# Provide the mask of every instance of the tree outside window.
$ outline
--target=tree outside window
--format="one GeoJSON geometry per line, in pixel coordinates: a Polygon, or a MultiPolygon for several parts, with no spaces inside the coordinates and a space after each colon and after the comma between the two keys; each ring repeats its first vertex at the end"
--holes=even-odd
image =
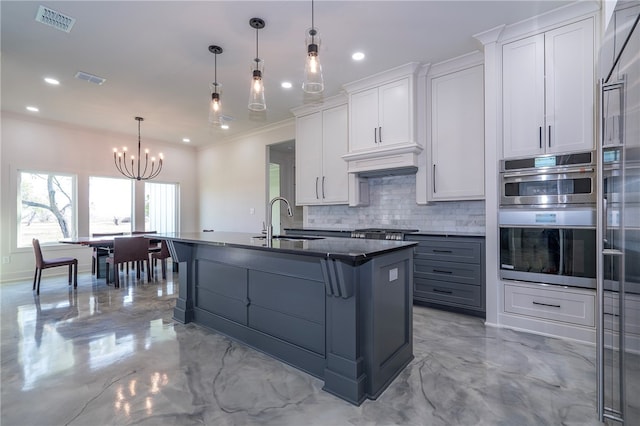
{"type": "Polygon", "coordinates": [[[70,237],[76,233],[76,207],[75,194],[76,180],[75,176],[42,172],[31,172],[21,171],[19,175],[19,191],[17,243],[18,247],[30,247],[32,238],[38,238],[41,243],[56,242],[61,239],[70,237]]]}

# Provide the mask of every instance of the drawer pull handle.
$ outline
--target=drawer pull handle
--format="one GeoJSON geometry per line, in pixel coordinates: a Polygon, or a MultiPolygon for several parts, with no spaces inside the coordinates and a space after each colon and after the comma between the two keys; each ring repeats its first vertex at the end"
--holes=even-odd
{"type": "Polygon", "coordinates": [[[533,301],[532,303],[535,305],[546,306],[548,307],[561,308],[561,305],[551,304],[544,303],[533,301]]]}
{"type": "Polygon", "coordinates": [[[435,273],[450,274],[454,273],[452,272],[454,271],[439,270],[435,269],[431,270],[435,273]]]}
{"type": "Polygon", "coordinates": [[[448,290],[441,290],[436,288],[432,288],[433,292],[445,294],[453,294],[453,292],[448,290]]]}
{"type": "Polygon", "coordinates": [[[449,250],[433,249],[432,251],[435,253],[453,253],[451,252],[453,251],[449,250]]]}

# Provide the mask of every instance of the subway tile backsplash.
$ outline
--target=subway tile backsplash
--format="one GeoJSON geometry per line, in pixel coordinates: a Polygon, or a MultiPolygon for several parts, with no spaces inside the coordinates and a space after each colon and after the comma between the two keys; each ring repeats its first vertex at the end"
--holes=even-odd
{"type": "Polygon", "coordinates": [[[485,234],[485,201],[468,201],[440,202],[428,205],[416,205],[415,175],[400,176],[369,178],[370,200],[370,205],[365,207],[349,207],[345,205],[327,206],[311,206],[307,207],[304,219],[304,226],[309,228],[332,229],[349,229],[370,227],[413,228],[423,231],[480,234],[485,234]]]}

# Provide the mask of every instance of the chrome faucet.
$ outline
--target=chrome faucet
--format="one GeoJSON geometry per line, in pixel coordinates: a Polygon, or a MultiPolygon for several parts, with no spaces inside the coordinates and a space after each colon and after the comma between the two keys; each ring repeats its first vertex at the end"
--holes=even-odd
{"type": "Polygon", "coordinates": [[[272,215],[273,204],[277,201],[283,201],[287,206],[287,212],[289,217],[293,217],[293,213],[289,201],[283,197],[278,196],[273,198],[270,202],[267,211],[267,216],[266,220],[267,230],[266,240],[268,244],[270,244],[273,236],[272,215]]]}

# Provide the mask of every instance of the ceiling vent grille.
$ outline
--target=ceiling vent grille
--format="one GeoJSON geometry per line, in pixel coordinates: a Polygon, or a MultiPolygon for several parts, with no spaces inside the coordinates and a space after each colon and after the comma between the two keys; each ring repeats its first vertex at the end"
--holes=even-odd
{"type": "Polygon", "coordinates": [[[79,71],[75,74],[75,78],[99,85],[102,85],[106,80],[107,79],[101,77],[84,72],[80,71],[79,71]]]}
{"type": "Polygon", "coordinates": [[[52,9],[48,8],[44,6],[40,5],[35,18],[36,21],[55,28],[62,31],[69,33],[71,30],[76,20],[76,19],[65,15],[52,9]]]}

